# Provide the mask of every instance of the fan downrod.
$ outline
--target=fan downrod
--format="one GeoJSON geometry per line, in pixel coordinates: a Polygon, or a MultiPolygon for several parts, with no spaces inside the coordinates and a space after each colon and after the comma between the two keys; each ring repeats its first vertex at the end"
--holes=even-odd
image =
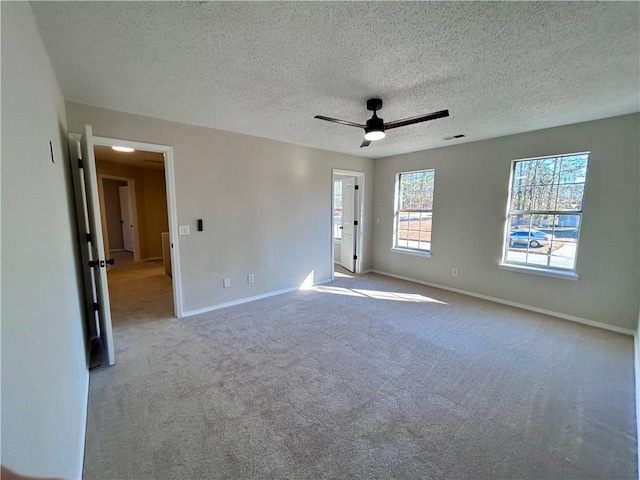
{"type": "Polygon", "coordinates": [[[367,109],[374,112],[374,113],[382,108],[382,100],[378,98],[374,98],[367,100],[367,109]]]}

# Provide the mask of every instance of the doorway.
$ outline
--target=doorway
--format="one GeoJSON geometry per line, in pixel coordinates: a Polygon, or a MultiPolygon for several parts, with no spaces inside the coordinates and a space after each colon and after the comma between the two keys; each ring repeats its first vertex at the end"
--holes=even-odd
{"type": "Polygon", "coordinates": [[[109,147],[95,143],[94,152],[99,189],[102,230],[106,256],[114,260],[114,264],[107,268],[107,273],[113,325],[173,317],[171,268],[165,268],[170,262],[171,249],[163,248],[163,239],[169,233],[164,154],[137,149],[125,152],[116,151],[109,147]]]}
{"type": "MultiPolygon", "coordinates": [[[[143,260],[162,260],[168,258],[169,267],[167,275],[168,286],[166,298],[170,301],[169,316],[181,318],[183,314],[175,188],[175,179],[173,167],[173,148],[168,146],[93,136],[91,125],[85,125],[81,134],[69,133],[69,147],[77,215],[80,250],[82,258],[85,299],[85,309],[87,313],[88,331],[92,355],[94,344],[102,352],[104,363],[110,365],[115,364],[115,349],[112,331],[112,321],[109,286],[106,267],[114,264],[113,258],[105,255],[111,253],[105,246],[109,236],[103,234],[106,216],[100,207],[104,202],[104,192],[99,193],[103,183],[99,179],[97,171],[96,150],[103,149],[108,151],[120,149],[129,152],[139,151],[160,155],[163,186],[157,194],[151,194],[130,170],[126,172],[102,171],[103,175],[110,175],[127,182],[128,194],[130,198],[134,230],[133,241],[135,250],[143,261],[137,263],[150,267],[154,266],[143,260]],[[159,254],[154,258],[150,244],[145,240],[144,231],[135,214],[147,201],[153,206],[160,196],[166,205],[165,219],[162,238],[152,235],[153,241],[170,251],[169,255],[159,254]]],[[[145,283],[134,278],[129,289],[145,283]]],[[[118,204],[120,197],[121,183],[118,187],[118,204]]],[[[130,258],[132,266],[137,264],[130,258]]],[[[123,250],[115,253],[128,253],[123,250]]],[[[148,304],[159,303],[153,300],[148,304]]]]}
{"type": "Polygon", "coordinates": [[[339,270],[357,274],[362,272],[362,245],[363,223],[364,173],[353,171],[334,169],[332,173],[332,248],[333,276],[339,270]]]}

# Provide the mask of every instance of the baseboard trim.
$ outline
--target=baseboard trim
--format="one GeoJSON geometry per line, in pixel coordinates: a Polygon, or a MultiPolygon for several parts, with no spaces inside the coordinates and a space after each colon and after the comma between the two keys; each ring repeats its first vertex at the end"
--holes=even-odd
{"type": "Polygon", "coordinates": [[[140,261],[145,262],[152,261],[163,260],[163,257],[149,257],[151,258],[146,258],[140,261]]]}
{"type": "Polygon", "coordinates": [[[84,461],[85,455],[88,414],[89,394],[89,376],[90,374],[87,367],[87,370],[85,380],[85,384],[83,389],[86,393],[83,397],[83,404],[81,410],[81,425],[78,442],[78,449],[79,457],[77,462],[78,468],[74,477],[79,479],[83,478],[84,461]]]}
{"type": "Polygon", "coordinates": [[[587,319],[544,309],[528,305],[510,301],[486,295],[460,289],[453,287],[394,274],[374,269],[371,269],[372,273],[383,275],[420,284],[482,299],[514,307],[563,319],[614,332],[632,336],[636,335],[633,330],[587,319]]]}
{"type": "MultiPolygon", "coordinates": [[[[182,318],[184,318],[196,315],[234,306],[259,300],[300,290],[302,287],[293,287],[270,292],[250,297],[247,297],[240,299],[199,309],[183,312],[182,318]]],[[[331,278],[316,282],[312,285],[319,285],[332,282],[331,278]]]]}

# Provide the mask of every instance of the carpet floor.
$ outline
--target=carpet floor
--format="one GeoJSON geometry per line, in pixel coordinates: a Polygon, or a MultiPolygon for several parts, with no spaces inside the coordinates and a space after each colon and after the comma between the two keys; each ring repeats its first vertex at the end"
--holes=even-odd
{"type": "Polygon", "coordinates": [[[117,306],[121,296],[129,296],[134,286],[158,287],[135,268],[110,277],[117,365],[91,371],[84,479],[325,479],[345,478],[368,479],[628,479],[637,478],[633,338],[474,298],[374,274],[356,276],[339,272],[333,283],[182,319],[171,318],[171,304],[148,311],[135,305],[135,297],[145,297],[141,287],[125,309],[117,306]]]}

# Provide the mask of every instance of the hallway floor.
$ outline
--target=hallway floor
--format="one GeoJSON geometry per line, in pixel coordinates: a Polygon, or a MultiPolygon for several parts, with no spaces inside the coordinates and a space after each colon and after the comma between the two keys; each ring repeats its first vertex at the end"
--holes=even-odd
{"type": "Polygon", "coordinates": [[[115,265],[108,270],[108,278],[112,315],[113,328],[128,324],[170,318],[174,317],[172,282],[165,274],[162,260],[157,260],[134,263],[130,252],[113,252],[112,256],[116,261],[115,265]]]}

